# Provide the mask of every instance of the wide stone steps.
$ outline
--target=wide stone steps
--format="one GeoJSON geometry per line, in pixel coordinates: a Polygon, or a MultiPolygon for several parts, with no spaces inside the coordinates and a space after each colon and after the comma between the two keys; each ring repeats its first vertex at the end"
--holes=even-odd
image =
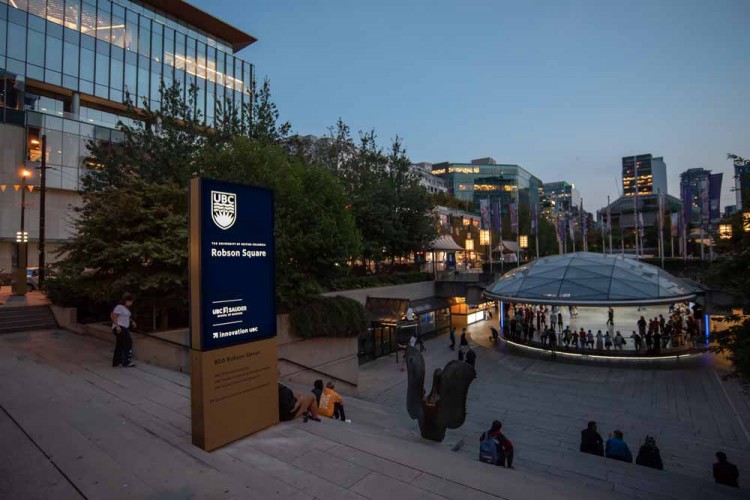
{"type": "Polygon", "coordinates": [[[0,334],[9,333],[38,330],[52,329],[57,328],[57,324],[49,306],[32,306],[10,307],[0,307],[0,334]]]}

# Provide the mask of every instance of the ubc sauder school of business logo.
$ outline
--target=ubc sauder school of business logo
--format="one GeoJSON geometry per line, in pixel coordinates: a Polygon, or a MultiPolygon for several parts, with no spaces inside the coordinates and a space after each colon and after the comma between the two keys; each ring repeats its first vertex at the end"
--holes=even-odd
{"type": "Polygon", "coordinates": [[[216,191],[211,191],[211,213],[213,222],[221,229],[225,230],[231,228],[235,222],[237,206],[236,201],[236,194],[216,191]]]}

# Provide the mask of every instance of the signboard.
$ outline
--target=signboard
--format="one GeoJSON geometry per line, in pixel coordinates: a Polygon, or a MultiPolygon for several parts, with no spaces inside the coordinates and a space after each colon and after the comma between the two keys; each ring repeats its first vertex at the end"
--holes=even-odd
{"type": "Polygon", "coordinates": [[[206,450],[212,450],[278,422],[278,407],[275,294],[274,272],[275,266],[273,206],[273,192],[266,189],[197,178],[190,182],[190,298],[191,320],[191,394],[193,443],[206,450]]]}

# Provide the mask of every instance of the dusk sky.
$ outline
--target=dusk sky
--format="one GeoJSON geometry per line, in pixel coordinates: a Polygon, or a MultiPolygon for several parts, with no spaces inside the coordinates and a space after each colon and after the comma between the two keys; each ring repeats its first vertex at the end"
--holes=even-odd
{"type": "Polygon", "coordinates": [[[197,6],[260,39],[239,54],[255,65],[258,81],[268,75],[276,103],[296,133],[322,135],[340,117],[355,131],[374,128],[384,146],[396,135],[403,137],[412,162],[463,162],[488,155],[503,163],[518,163],[545,182],[567,180],[580,189],[586,210],[593,211],[606,204],[607,195],[617,198],[622,156],[646,153],[664,157],[668,171],[669,193],[679,197],[679,173],[695,166],[725,173],[721,208],[734,202],[732,171],[728,151],[750,158],[750,0],[548,1],[411,1],[379,0],[375,2],[282,0],[189,0],[197,6]]]}

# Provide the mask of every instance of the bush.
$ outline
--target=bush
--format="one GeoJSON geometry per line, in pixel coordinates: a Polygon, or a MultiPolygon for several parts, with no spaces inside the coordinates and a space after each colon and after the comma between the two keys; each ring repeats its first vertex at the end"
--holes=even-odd
{"type": "Polygon", "coordinates": [[[365,309],[358,301],[344,297],[327,297],[317,296],[292,309],[290,316],[293,333],[298,337],[303,338],[328,337],[356,337],[363,333],[367,327],[368,321],[365,309]]]}

